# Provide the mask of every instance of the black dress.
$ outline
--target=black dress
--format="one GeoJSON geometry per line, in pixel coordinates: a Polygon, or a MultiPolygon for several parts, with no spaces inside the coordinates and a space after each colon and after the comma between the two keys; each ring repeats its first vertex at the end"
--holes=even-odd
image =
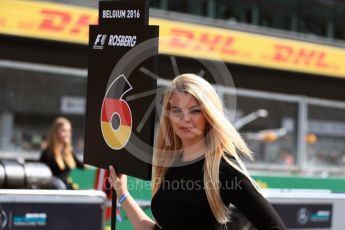
{"type": "MultiPolygon", "coordinates": [[[[71,170],[65,162],[65,167],[62,171],[62,168],[61,170],[54,158],[53,153],[50,149],[47,149],[43,151],[40,157],[39,161],[46,164],[51,170],[53,175],[54,176],[62,180],[62,181],[65,185],[67,189],[73,189],[73,188],[72,184],[68,181],[68,177],[71,170]]],[[[73,157],[76,163],[76,167],[81,169],[85,168],[84,167],[83,163],[76,158],[74,154],[73,153],[73,157]]]]}
{"type": "MultiPolygon", "coordinates": [[[[203,167],[205,159],[203,157],[190,164],[183,166],[169,168],[163,181],[160,188],[152,199],[151,208],[155,218],[160,227],[156,225],[156,229],[172,230],[195,229],[211,230],[217,229],[221,226],[216,220],[209,205],[204,188],[203,175],[203,167]]],[[[281,219],[268,201],[258,192],[247,178],[228,164],[223,158],[220,164],[220,180],[221,196],[224,203],[228,206],[232,204],[242,211],[244,215],[248,218],[257,229],[286,229],[281,219]]]]}

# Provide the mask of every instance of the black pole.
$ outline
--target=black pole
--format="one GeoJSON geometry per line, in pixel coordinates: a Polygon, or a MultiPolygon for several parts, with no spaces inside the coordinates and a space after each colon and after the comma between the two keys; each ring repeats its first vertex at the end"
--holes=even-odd
{"type": "Polygon", "coordinates": [[[116,228],[116,210],[117,212],[116,208],[117,204],[116,199],[117,201],[116,193],[114,189],[112,189],[112,205],[111,220],[111,230],[115,230],[116,228]]]}

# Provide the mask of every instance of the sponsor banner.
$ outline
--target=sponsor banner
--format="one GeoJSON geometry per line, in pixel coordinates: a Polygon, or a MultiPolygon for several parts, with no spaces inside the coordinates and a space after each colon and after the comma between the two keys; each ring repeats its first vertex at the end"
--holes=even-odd
{"type": "Polygon", "coordinates": [[[226,62],[280,69],[342,77],[345,77],[345,49],[337,48],[309,43],[265,36],[219,28],[213,28],[205,26],[153,18],[149,22],[160,26],[160,33],[161,37],[168,36],[172,39],[165,41],[160,41],[160,53],[164,53],[172,55],[177,55],[191,57],[196,57],[208,59],[210,52],[218,54],[221,59],[226,62]],[[200,43],[205,44],[201,48],[200,43]]]}
{"type": "MultiPolygon", "coordinates": [[[[212,59],[209,54],[211,51],[219,56],[225,62],[279,69],[345,78],[345,49],[292,40],[225,29],[155,18],[150,18],[150,24],[160,26],[160,43],[159,52],[164,54],[197,58],[212,59]],[[205,44],[201,48],[200,43],[205,44]]],[[[2,6],[0,10],[0,33],[49,39],[86,44],[89,24],[97,24],[98,16],[97,10],[49,3],[39,3],[27,1],[2,0],[2,6]]],[[[122,11],[106,10],[102,11],[103,20],[142,20],[140,10],[136,9],[122,11]]]]}
{"type": "Polygon", "coordinates": [[[296,203],[298,204],[293,204],[275,204],[273,205],[275,209],[283,220],[285,224],[288,229],[331,229],[332,225],[333,208],[332,204],[323,204],[325,203],[317,204],[313,203],[313,204],[308,203],[304,204],[296,203]]]}
{"type": "Polygon", "coordinates": [[[52,40],[85,44],[88,44],[89,24],[98,24],[98,14],[97,10],[86,8],[54,3],[10,0],[0,0],[0,33],[21,36],[40,38],[52,40]]]}
{"type": "Polygon", "coordinates": [[[9,190],[8,194],[1,194],[0,197],[1,208],[0,209],[0,229],[13,230],[27,230],[31,229],[50,230],[75,230],[79,229],[88,230],[97,230],[104,229],[104,210],[106,206],[103,196],[98,193],[98,195],[92,194],[91,190],[84,192],[84,196],[79,193],[70,193],[70,191],[52,190],[45,194],[41,193],[41,194],[28,191],[24,193],[17,190],[9,190]],[[70,221],[72,217],[74,221],[70,221]]]}

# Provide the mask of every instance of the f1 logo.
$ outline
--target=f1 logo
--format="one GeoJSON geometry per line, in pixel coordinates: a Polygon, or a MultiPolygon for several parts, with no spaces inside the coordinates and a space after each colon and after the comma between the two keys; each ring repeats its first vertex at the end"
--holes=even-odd
{"type": "Polygon", "coordinates": [[[107,36],[106,34],[98,34],[94,43],[93,49],[103,49],[107,36]]]}

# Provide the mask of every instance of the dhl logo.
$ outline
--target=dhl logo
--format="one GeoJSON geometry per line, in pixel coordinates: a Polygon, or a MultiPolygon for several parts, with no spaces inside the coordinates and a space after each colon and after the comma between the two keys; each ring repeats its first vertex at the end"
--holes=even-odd
{"type": "Polygon", "coordinates": [[[323,70],[328,69],[337,69],[338,65],[331,63],[328,59],[328,52],[320,49],[299,47],[295,45],[270,43],[266,49],[252,49],[251,43],[243,44],[242,37],[230,34],[219,34],[211,32],[201,32],[196,30],[175,28],[170,28],[168,36],[169,37],[168,41],[164,41],[163,45],[169,47],[167,53],[169,53],[169,49],[180,50],[180,52],[187,53],[194,55],[205,52],[203,53],[208,56],[209,52],[214,52],[220,56],[224,60],[229,60],[230,62],[237,60],[246,64],[259,61],[263,64],[265,63],[269,66],[275,64],[280,66],[285,65],[323,70]]]}
{"type": "Polygon", "coordinates": [[[316,68],[324,69],[331,68],[336,68],[336,66],[332,66],[332,64],[326,62],[327,57],[327,53],[324,51],[314,49],[298,48],[292,47],[294,46],[282,45],[274,45],[274,51],[273,58],[272,60],[278,63],[290,63],[294,65],[300,65],[308,67],[309,66],[313,66],[316,68]]]}

